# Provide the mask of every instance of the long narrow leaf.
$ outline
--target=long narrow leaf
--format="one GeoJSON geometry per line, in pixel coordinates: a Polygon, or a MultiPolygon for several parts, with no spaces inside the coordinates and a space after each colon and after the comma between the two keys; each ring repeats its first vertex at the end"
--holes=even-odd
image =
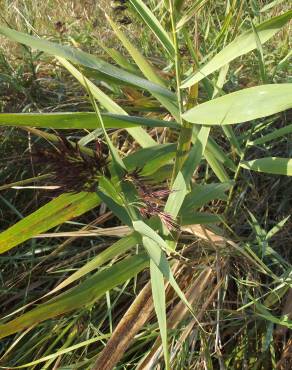
{"type": "Polygon", "coordinates": [[[0,338],[3,338],[7,336],[20,331],[26,328],[53,317],[66,313],[93,303],[111,289],[138,274],[142,270],[148,266],[149,262],[148,256],[144,255],[135,255],[135,256],[128,258],[104,270],[98,272],[81,284],[47,302],[42,304],[28,312],[4,324],[0,325],[0,338]]]}
{"type": "Polygon", "coordinates": [[[227,200],[227,195],[224,193],[231,188],[232,183],[229,182],[225,183],[218,183],[199,185],[200,184],[195,184],[190,193],[186,197],[181,208],[181,212],[187,212],[191,210],[197,209],[207,204],[211,201],[216,199],[227,200]]]}
{"type": "MultiPolygon", "coordinates": [[[[69,129],[95,129],[99,127],[96,118],[96,114],[93,112],[64,112],[60,113],[0,113],[0,126],[14,126],[19,127],[26,126],[30,126],[42,128],[69,129]]],[[[165,121],[134,116],[121,115],[117,114],[101,113],[105,128],[112,128],[123,129],[142,126],[151,127],[160,127],[179,128],[179,126],[176,122],[170,121],[165,121]]]]}
{"type": "Polygon", "coordinates": [[[204,155],[206,160],[214,172],[217,177],[222,183],[230,181],[230,179],[223,165],[222,164],[215,155],[211,151],[207,150],[209,148],[206,148],[204,155]]]}
{"type": "Polygon", "coordinates": [[[89,273],[97,269],[101,265],[114,258],[124,253],[131,248],[135,246],[138,242],[138,238],[133,234],[120,239],[116,242],[106,249],[100,253],[95,257],[80,268],[50,291],[46,296],[53,294],[62,289],[63,289],[77,280],[89,273]]]}
{"type": "MultiPolygon", "coordinates": [[[[150,81],[164,87],[165,83],[156,72],[151,65],[138,49],[130,42],[126,36],[113,21],[108,17],[109,22],[115,33],[118,37],[124,46],[128,51],[134,60],[141,71],[146,77],[150,81]]],[[[160,101],[163,106],[178,120],[179,118],[179,111],[176,103],[173,102],[173,100],[158,93],[152,91],[152,94],[156,99],[160,101]]]]}
{"type": "Polygon", "coordinates": [[[279,138],[292,133],[292,124],[291,124],[284,127],[277,129],[274,130],[270,133],[252,141],[249,141],[248,144],[250,146],[257,145],[261,145],[272,140],[279,138]]]}
{"type": "Polygon", "coordinates": [[[114,66],[94,56],[75,48],[55,43],[36,37],[31,36],[0,25],[0,33],[10,39],[47,53],[51,55],[58,56],[69,60],[74,63],[94,69],[105,75],[115,79],[118,81],[122,81],[158,94],[174,101],[176,100],[175,95],[170,91],[161,86],[132,74],[124,70],[114,66]]]}
{"type": "Polygon", "coordinates": [[[163,348],[164,353],[165,365],[166,369],[170,369],[169,360],[169,355],[167,333],[166,308],[165,295],[165,291],[163,275],[162,273],[152,259],[150,259],[150,269],[151,281],[152,293],[154,305],[155,310],[158,321],[161,337],[163,348]]]}
{"type": "MultiPolygon", "coordinates": [[[[99,89],[81,73],[70,63],[66,60],[62,58],[58,58],[59,60],[70,73],[78,80],[81,85],[90,90],[90,92],[94,98],[101,102],[102,106],[103,104],[109,112],[118,114],[123,115],[127,115],[127,112],[123,109],[105,94],[99,89]]],[[[156,142],[141,128],[137,127],[135,128],[129,128],[128,131],[139,144],[144,147],[149,146],[156,144],[156,142]]],[[[98,128],[98,119],[96,124],[98,128]]]]}
{"type": "MultiPolygon", "coordinates": [[[[256,41],[254,37],[254,31],[251,29],[241,35],[234,40],[197,72],[191,76],[182,84],[182,88],[186,88],[191,86],[198,82],[210,74],[238,57],[247,53],[257,47],[256,41]]],[[[278,32],[292,17],[292,11],[289,11],[279,16],[275,17],[256,26],[256,30],[261,43],[262,45],[278,32]]]]}
{"type": "Polygon", "coordinates": [[[163,275],[169,282],[179,297],[188,308],[192,314],[193,313],[193,309],[186,298],[184,294],[178,285],[173,275],[170,267],[164,252],[154,240],[144,235],[142,238],[143,245],[147,251],[150,257],[162,273],[163,275]]]}
{"type": "Polygon", "coordinates": [[[139,0],[129,0],[130,3],[136,11],[144,21],[145,23],[151,30],[157,38],[161,44],[167,51],[172,58],[174,58],[175,50],[174,46],[170,38],[167,33],[159,22],[155,16],[145,4],[143,1],[139,0]]]}
{"type": "Polygon", "coordinates": [[[72,352],[80,348],[88,346],[98,341],[102,341],[109,338],[111,334],[103,334],[89,339],[73,345],[63,349],[61,349],[54,353],[45,356],[31,362],[21,365],[15,367],[11,367],[10,370],[15,369],[25,368],[27,369],[32,366],[35,365],[39,364],[46,361],[54,359],[64,354],[72,352]]]}
{"type": "Polygon", "coordinates": [[[186,195],[189,190],[190,181],[196,168],[200,162],[205,150],[210,130],[210,128],[203,126],[200,131],[197,137],[181,170],[178,174],[174,182],[172,187],[172,191],[167,200],[165,207],[165,212],[169,213],[173,218],[176,218],[182,205],[186,195]]]}
{"type": "Polygon", "coordinates": [[[165,164],[172,158],[174,157],[176,150],[176,144],[157,144],[157,145],[147,148],[140,149],[124,158],[124,162],[126,166],[129,171],[133,170],[137,168],[143,168],[143,173],[150,174],[157,170],[160,166],[165,164]],[[151,161],[148,159],[151,158],[151,161]]]}
{"type": "MultiPolygon", "coordinates": [[[[229,158],[223,150],[216,142],[211,136],[209,136],[206,148],[205,154],[209,153],[225,166],[232,170],[234,172],[235,172],[237,167],[236,166],[234,162],[229,158]]],[[[195,125],[193,127],[193,131],[192,142],[194,143],[198,134],[200,129],[199,126],[195,125]]]]}

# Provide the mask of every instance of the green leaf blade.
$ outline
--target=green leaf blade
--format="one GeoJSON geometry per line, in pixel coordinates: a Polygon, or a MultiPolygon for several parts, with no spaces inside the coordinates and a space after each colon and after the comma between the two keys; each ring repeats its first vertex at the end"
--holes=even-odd
{"type": "Polygon", "coordinates": [[[51,55],[60,57],[69,60],[73,63],[86,66],[86,67],[94,69],[105,75],[115,79],[118,81],[133,85],[161,95],[171,100],[176,101],[175,95],[170,91],[165,88],[147,80],[139,77],[112,65],[94,56],[75,48],[55,43],[39,38],[28,35],[0,25],[0,33],[11,40],[18,42],[47,53],[51,55]]]}
{"type": "Polygon", "coordinates": [[[168,346],[167,331],[166,308],[164,280],[163,275],[155,263],[150,258],[150,265],[151,283],[154,306],[159,326],[161,337],[165,361],[166,369],[170,369],[169,360],[170,360],[169,355],[168,346]]]}
{"type": "Polygon", "coordinates": [[[288,109],[292,107],[292,84],[267,84],[237,91],[199,105],[186,112],[182,115],[185,120],[194,124],[215,125],[229,125],[244,122],[268,116],[288,109]]]}
{"type": "Polygon", "coordinates": [[[243,168],[259,172],[261,172],[278,175],[283,175],[292,176],[292,159],[290,158],[268,157],[265,158],[257,159],[250,161],[244,161],[240,164],[243,168]]]}
{"type": "Polygon", "coordinates": [[[175,50],[173,43],[167,33],[154,15],[150,10],[144,3],[143,1],[139,0],[130,0],[129,2],[144,21],[145,23],[151,30],[157,38],[161,44],[166,50],[172,58],[174,58],[175,50]]]}
{"type": "Polygon", "coordinates": [[[137,255],[127,258],[120,262],[104,270],[98,272],[81,284],[47,302],[42,304],[28,312],[4,324],[0,325],[0,339],[8,336],[38,323],[57,316],[66,313],[93,303],[109,290],[129,279],[133,277],[149,265],[149,257],[145,254],[143,255],[137,255]]]}

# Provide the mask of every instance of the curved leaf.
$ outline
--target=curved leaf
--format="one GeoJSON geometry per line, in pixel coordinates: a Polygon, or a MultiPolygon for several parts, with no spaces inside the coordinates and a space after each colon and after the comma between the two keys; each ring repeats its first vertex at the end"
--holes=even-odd
{"type": "Polygon", "coordinates": [[[115,79],[118,81],[122,81],[158,94],[174,101],[176,101],[175,94],[165,88],[147,80],[139,77],[124,70],[114,66],[94,56],[75,48],[55,43],[36,37],[31,36],[0,25],[0,34],[1,34],[12,40],[47,53],[51,55],[58,56],[69,60],[74,63],[82,65],[97,70],[104,75],[115,79]]]}
{"type": "MultiPolygon", "coordinates": [[[[79,82],[89,93],[90,91],[90,96],[96,99],[111,113],[119,114],[123,115],[127,115],[127,112],[122,108],[108,96],[104,93],[94,84],[89,80],[80,72],[69,62],[65,59],[59,57],[58,59],[62,64],[79,82]]],[[[143,147],[150,146],[156,144],[156,143],[148,133],[139,127],[128,128],[128,131],[133,138],[143,147]]],[[[95,104],[95,100],[91,101],[95,104]]]]}
{"type": "Polygon", "coordinates": [[[188,213],[192,210],[197,209],[204,206],[213,200],[227,200],[227,195],[224,193],[231,188],[233,182],[227,182],[225,183],[214,183],[201,185],[197,184],[194,185],[191,192],[185,198],[181,208],[181,214],[188,213]]]}
{"type": "Polygon", "coordinates": [[[131,248],[138,244],[138,240],[137,235],[133,234],[124,237],[113,244],[100,253],[64,280],[46,295],[47,296],[53,294],[71,284],[85,275],[96,269],[101,265],[110,260],[124,253],[131,248]]]}

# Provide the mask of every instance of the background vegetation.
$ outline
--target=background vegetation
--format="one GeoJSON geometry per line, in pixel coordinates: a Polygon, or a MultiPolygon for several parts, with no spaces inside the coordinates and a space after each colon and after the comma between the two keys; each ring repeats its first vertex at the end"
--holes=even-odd
{"type": "Polygon", "coordinates": [[[57,369],[290,369],[292,364],[291,317],[291,152],[291,85],[289,80],[291,12],[288,1],[155,1],[32,1],[0,0],[0,92],[1,158],[0,176],[1,232],[0,236],[1,266],[1,366],[6,368],[57,369]],[[90,53],[93,57],[43,43],[37,46],[23,33],[90,53]],[[204,78],[197,72],[205,64],[204,78]],[[231,93],[241,91],[237,99],[231,93]],[[22,32],[15,35],[8,28],[22,32]]]}

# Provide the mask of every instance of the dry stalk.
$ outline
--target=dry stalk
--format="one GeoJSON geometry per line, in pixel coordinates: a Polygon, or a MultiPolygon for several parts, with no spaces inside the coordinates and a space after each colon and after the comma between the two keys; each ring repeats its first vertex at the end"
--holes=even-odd
{"type": "Polygon", "coordinates": [[[134,337],[146,322],[153,311],[153,304],[151,288],[151,284],[147,283],[145,287],[141,291],[123,317],[116,328],[107,344],[97,359],[91,370],[112,370],[122,357],[126,350],[134,339],[134,337]]]}

